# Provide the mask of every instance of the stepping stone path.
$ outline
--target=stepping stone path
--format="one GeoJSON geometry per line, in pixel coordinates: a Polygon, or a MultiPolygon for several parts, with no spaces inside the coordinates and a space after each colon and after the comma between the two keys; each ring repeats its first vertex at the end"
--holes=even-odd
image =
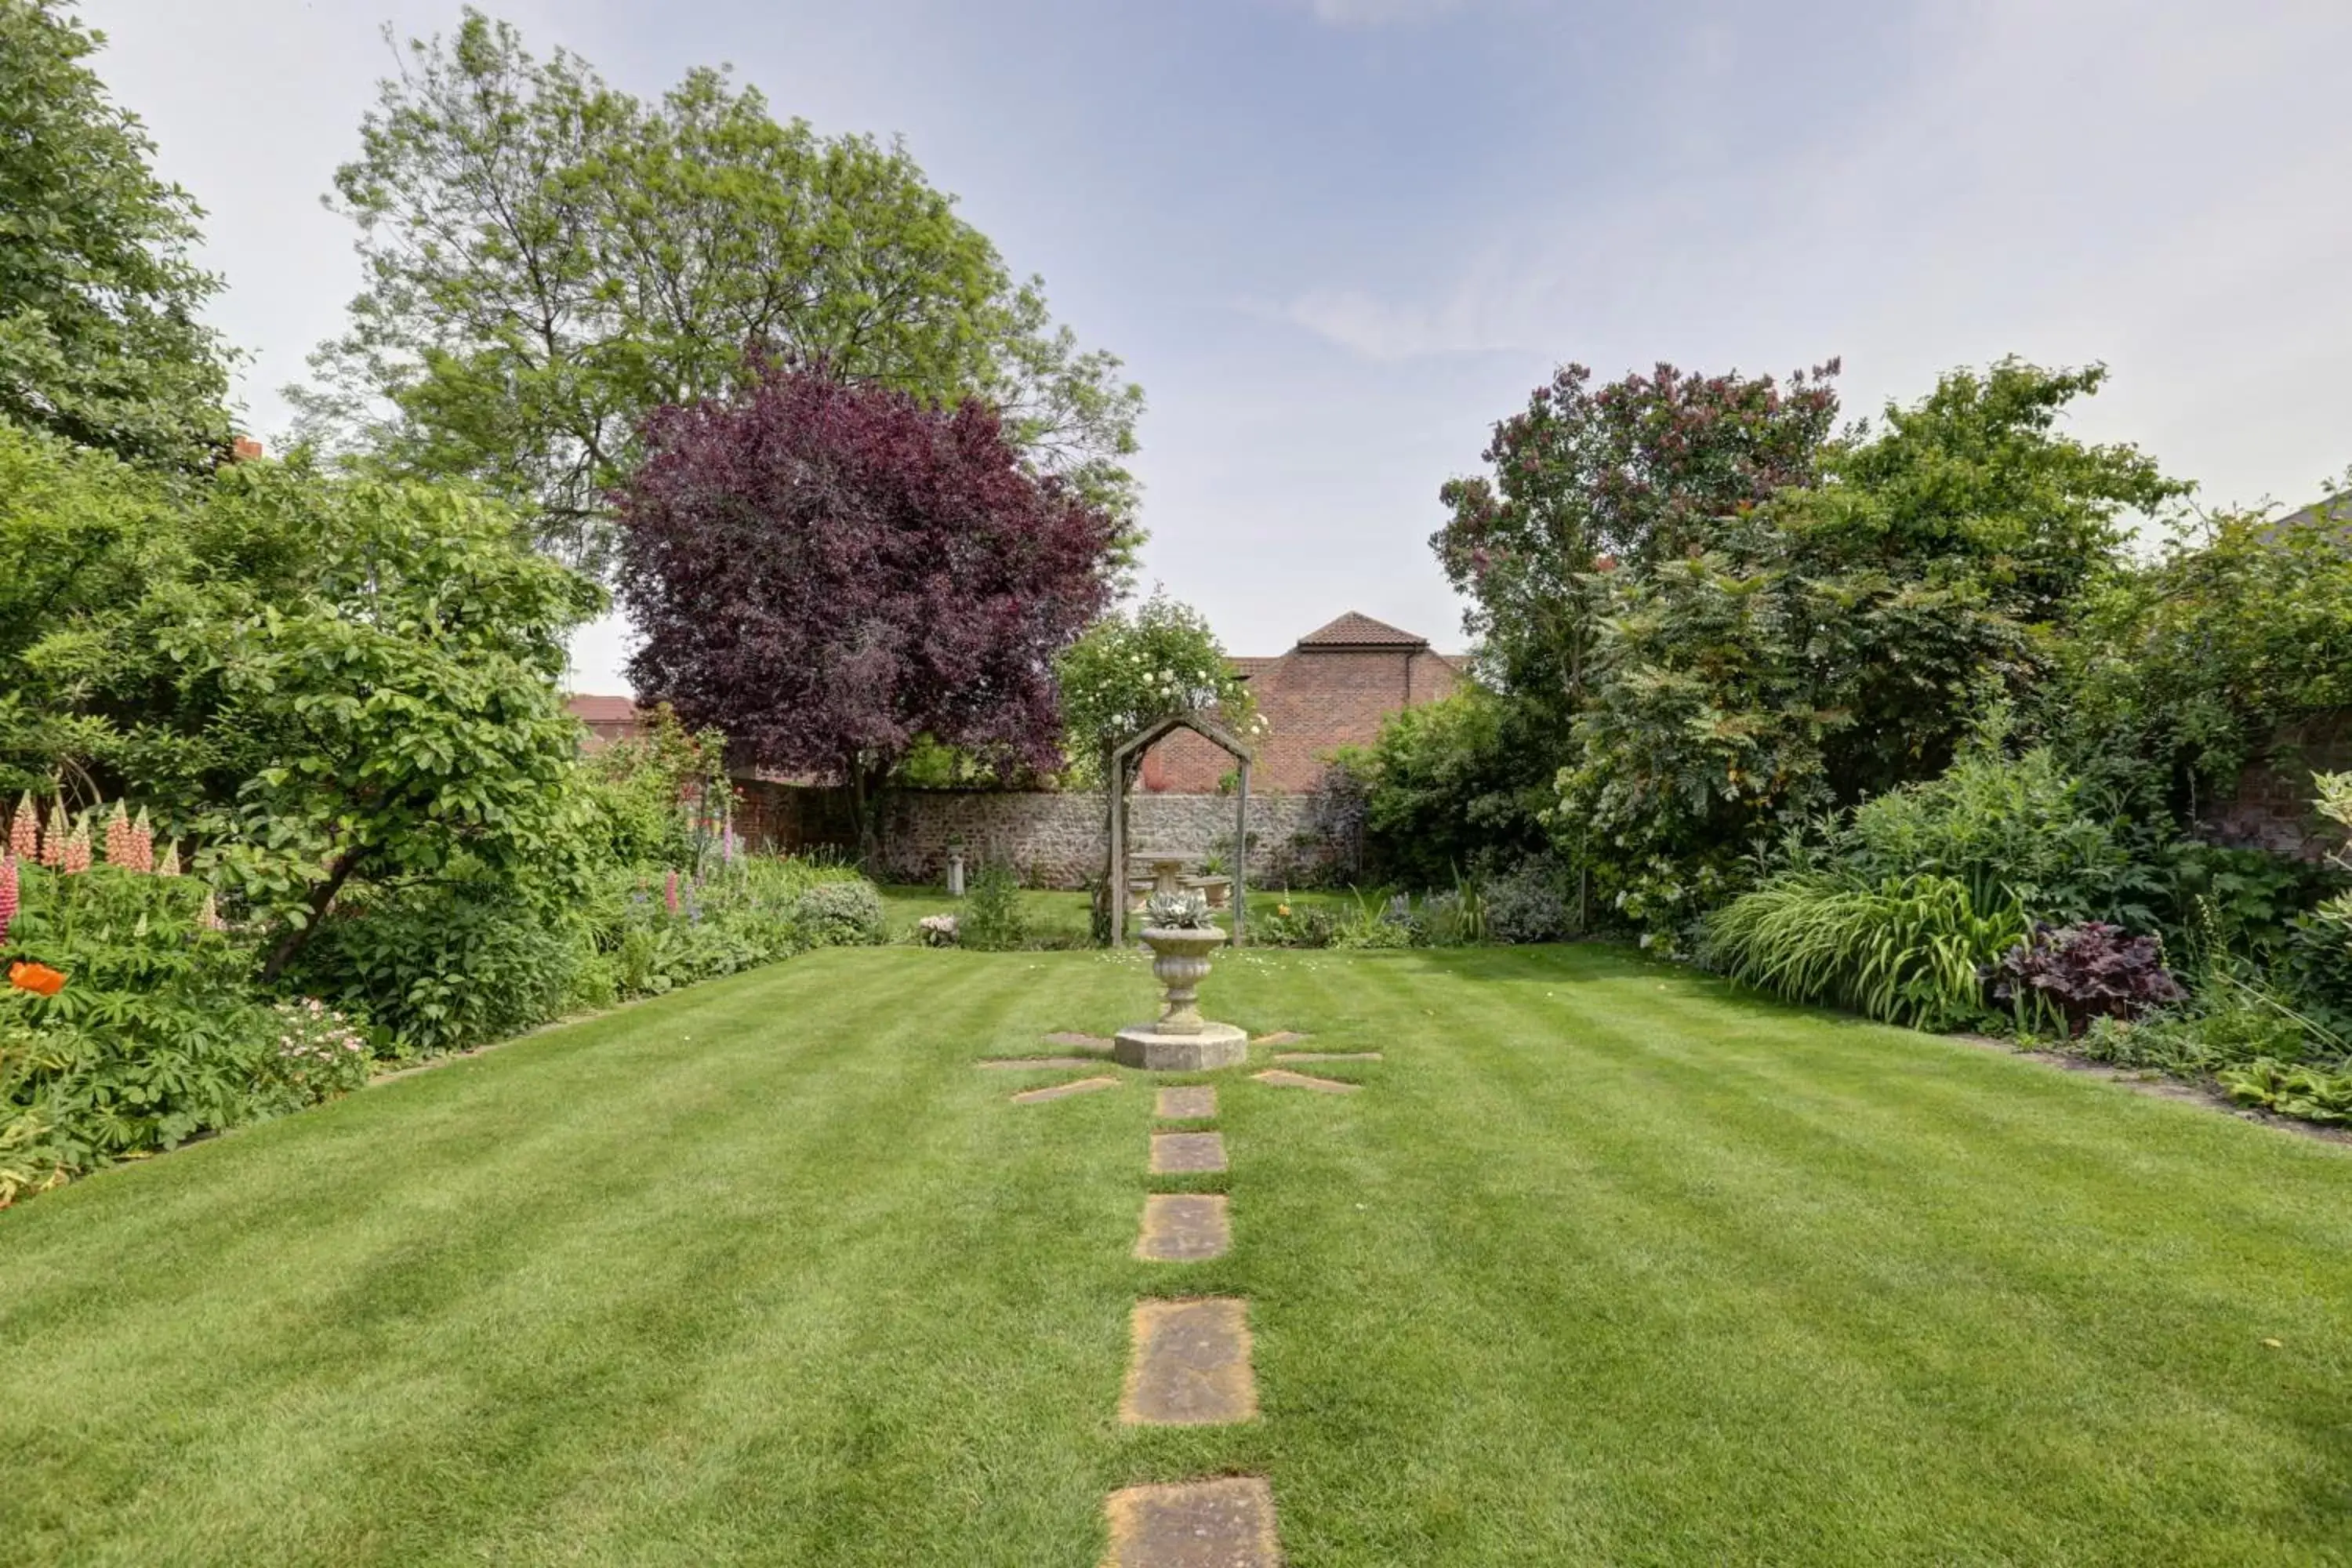
{"type": "MultiPolygon", "coordinates": [[[[1128,1425],[1194,1426],[1249,1422],[1258,1415],[1246,1301],[1234,1297],[1139,1300],[1130,1313],[1131,1352],[1118,1415],[1128,1425]]],[[[1105,1504],[1110,1545],[1102,1568],[1279,1568],[1281,1558],[1271,1486],[1263,1477],[1229,1477],[1174,1484],[1136,1485],[1111,1493],[1105,1504]]],[[[1147,1193],[1134,1257],[1147,1262],[1186,1263],[1223,1258],[1231,1247],[1230,1198],[1223,1194],[1147,1193]]],[[[1148,1169],[1153,1174],[1223,1173],[1228,1167],[1221,1131],[1152,1131],[1148,1169]]],[[[1114,1043],[1095,1036],[1056,1031],[1044,1036],[1045,1044],[1087,1056],[986,1060],[975,1065],[1008,1071],[1093,1067],[1114,1043]]],[[[1219,1114],[1215,1087],[1186,1084],[1156,1090],[1155,1121],[1206,1121],[1219,1114]]],[[[1363,1086],[1277,1068],[1255,1074],[1257,1081],[1329,1094],[1357,1093],[1363,1086]]],[[[1116,1077],[1094,1077],[1015,1093],[1014,1103],[1034,1103],[1118,1087],[1116,1077]]],[[[1380,1061],[1381,1052],[1277,1052],[1276,1062],[1380,1061]]],[[[1259,1037],[1259,1044],[1292,1045],[1310,1037],[1287,1029],[1259,1037]]]]}
{"type": "Polygon", "coordinates": [[[1227,1168],[1225,1154],[1220,1132],[1195,1132],[1153,1133],[1150,1138],[1150,1172],[1154,1174],[1224,1172],[1227,1168]]]}
{"type": "Polygon", "coordinates": [[[1093,1058],[1054,1057],[1022,1058],[993,1058],[978,1061],[973,1065],[978,1068],[998,1070],[1062,1070],[1097,1067],[1100,1064],[1093,1058]]]}
{"type": "Polygon", "coordinates": [[[1323,1093],[1348,1094],[1358,1092],[1363,1086],[1306,1075],[1276,1068],[1253,1075],[1257,1080],[1279,1087],[1301,1088],[1323,1093]]]}
{"type": "Polygon", "coordinates": [[[1271,1489],[1262,1478],[1232,1478],[1184,1484],[1130,1487],[1111,1494],[1106,1508],[1111,1543],[1104,1568],[1278,1568],[1280,1560],[1271,1489]]]}
{"type": "Polygon", "coordinates": [[[1228,1200],[1224,1194],[1149,1194],[1134,1257],[1146,1261],[1183,1262],[1206,1260],[1223,1257],[1230,1247],[1228,1200]]]}
{"type": "Polygon", "coordinates": [[[1160,1089],[1156,1094],[1155,1115],[1157,1119],[1172,1121],[1213,1119],[1217,1114],[1216,1091],[1211,1085],[1160,1089]]]}
{"type": "Polygon", "coordinates": [[[1025,1104],[1051,1101],[1076,1095],[1118,1088],[1119,1079],[1109,1077],[1097,1077],[1016,1093],[1011,1097],[1013,1103],[1025,1104]]]}
{"type": "Polygon", "coordinates": [[[1136,1303],[1131,1319],[1133,1350],[1119,1415],[1124,1422],[1139,1425],[1193,1426],[1230,1424],[1254,1419],[1256,1409],[1245,1301],[1228,1297],[1171,1300],[1148,1300],[1136,1303]]]}

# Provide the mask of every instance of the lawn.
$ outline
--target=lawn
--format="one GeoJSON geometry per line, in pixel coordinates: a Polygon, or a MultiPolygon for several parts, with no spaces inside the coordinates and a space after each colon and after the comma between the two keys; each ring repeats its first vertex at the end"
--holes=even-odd
{"type": "Polygon", "coordinates": [[[1109,1489],[1231,1470],[1270,1477],[1292,1564],[2310,1563],[2352,1562],[2352,1152],[1969,1046],[1769,1005],[1675,969],[1603,949],[1236,955],[1205,988],[1213,1015],[1387,1054],[1348,1099],[1222,1079],[1235,1250],[1205,1265],[1132,1262],[1150,1102],[1144,1085],[1033,1107],[1007,1103],[1021,1076],[973,1070],[974,1058],[1031,1051],[1043,1029],[1107,1029],[1145,1010],[1140,961],[1090,953],[982,954],[832,951],[645,1004],[68,1188],[0,1215],[0,1538],[9,1563],[1094,1564],[1109,1489]],[[1243,1427],[1126,1431],[1117,1422],[1129,1307],[1142,1293],[1247,1296],[1262,1417],[1243,1427]]]}

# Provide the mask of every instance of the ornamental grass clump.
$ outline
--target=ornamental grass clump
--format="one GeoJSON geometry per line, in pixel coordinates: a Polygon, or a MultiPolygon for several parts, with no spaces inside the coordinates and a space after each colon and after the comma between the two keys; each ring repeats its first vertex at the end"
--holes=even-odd
{"type": "Polygon", "coordinates": [[[1975,908],[1966,884],[1942,876],[1911,876],[1871,884],[1822,873],[1794,873],[1775,879],[1709,916],[1704,929],[1702,960],[1738,981],[1797,1001],[1843,1006],[1885,1022],[1929,1030],[1951,1030],[1980,1018],[1986,1013],[1982,972],[2024,935],[2024,918],[2013,905],[1987,913],[1975,908]]]}

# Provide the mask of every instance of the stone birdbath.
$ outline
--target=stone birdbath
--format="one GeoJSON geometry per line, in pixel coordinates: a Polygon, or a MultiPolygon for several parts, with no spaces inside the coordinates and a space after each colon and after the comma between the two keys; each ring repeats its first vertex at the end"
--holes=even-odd
{"type": "Polygon", "coordinates": [[[1205,1020],[1198,1008],[1197,987],[1211,971],[1210,954],[1227,942],[1226,932],[1211,922],[1205,899],[1198,891],[1156,892],[1147,903],[1141,938],[1153,952],[1153,973],[1164,987],[1163,1012],[1156,1021],[1123,1027],[1114,1038],[1114,1058],[1123,1066],[1156,1071],[1199,1071],[1241,1065],[1246,1058],[1247,1034],[1234,1026],[1205,1020]]]}

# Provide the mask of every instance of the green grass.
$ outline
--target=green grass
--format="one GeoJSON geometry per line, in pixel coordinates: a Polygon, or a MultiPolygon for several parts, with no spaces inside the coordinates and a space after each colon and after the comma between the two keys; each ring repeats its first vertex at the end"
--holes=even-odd
{"type": "Polygon", "coordinates": [[[1292,1564],[2308,1563],[2352,1562],[2352,1152],[1980,1048],[1773,1005],[1616,952],[1234,954],[1205,988],[1213,1015],[1390,1054],[1346,1100],[1222,1079],[1237,1248],[1205,1266],[1131,1262],[1150,1105],[1145,1084],[1033,1108],[1005,1102],[1020,1078],[970,1068],[1057,1027],[1108,1030],[1146,1008],[1140,961],[1107,955],[827,952],[622,1011],[65,1189],[0,1215],[0,1556],[12,1563],[1093,1565],[1112,1487],[1229,1470],[1270,1476],[1292,1564]],[[1129,1432],[1115,1422],[1129,1304],[1149,1292],[1246,1294],[1264,1418],[1238,1429],[1129,1432]]]}

